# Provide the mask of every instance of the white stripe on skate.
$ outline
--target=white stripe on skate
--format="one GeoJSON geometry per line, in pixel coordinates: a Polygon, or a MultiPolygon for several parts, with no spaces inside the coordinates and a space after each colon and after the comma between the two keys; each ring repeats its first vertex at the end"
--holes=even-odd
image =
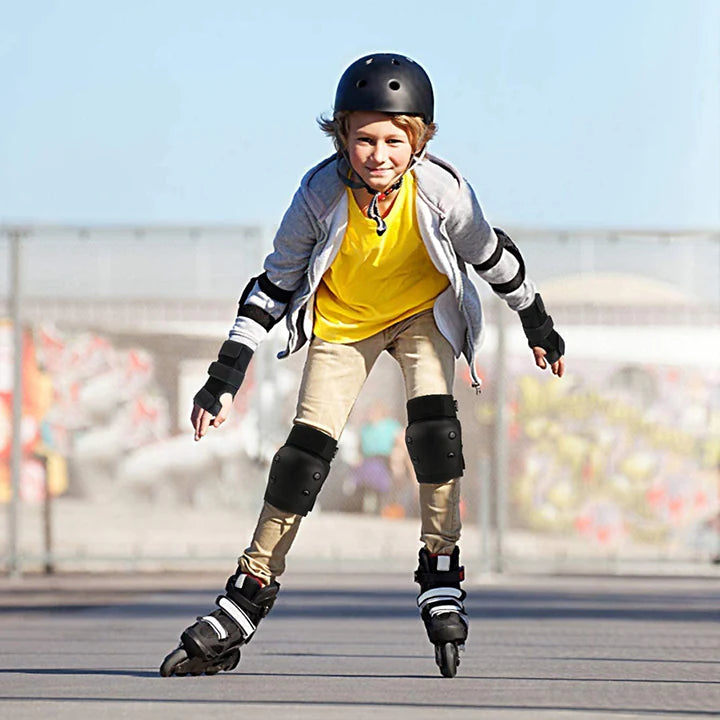
{"type": "Polygon", "coordinates": [[[450,612],[455,614],[460,620],[467,630],[469,627],[469,620],[467,616],[456,608],[450,608],[448,611],[447,607],[441,612],[433,612],[434,609],[429,611],[430,617],[434,617],[437,615],[450,612]]]}
{"type": "Polygon", "coordinates": [[[437,558],[437,571],[450,571],[450,555],[438,555],[437,558]]]}
{"type": "Polygon", "coordinates": [[[255,632],[255,626],[245,612],[227,596],[223,596],[218,599],[217,604],[233,619],[243,632],[246,640],[255,632]]]}
{"type": "Polygon", "coordinates": [[[437,605],[429,609],[430,616],[433,616],[444,613],[451,613],[460,614],[460,608],[456,605],[437,605]]]}
{"type": "Polygon", "coordinates": [[[235,582],[235,587],[241,590],[242,587],[245,579],[247,575],[243,573],[241,573],[236,577],[235,582]]]}
{"type": "Polygon", "coordinates": [[[430,600],[438,598],[445,598],[449,599],[454,598],[460,599],[462,596],[462,591],[456,588],[444,587],[430,589],[418,596],[417,600],[418,608],[430,600]]]}
{"type": "Polygon", "coordinates": [[[223,640],[228,637],[228,633],[219,621],[215,618],[211,616],[203,616],[201,619],[209,624],[214,630],[218,636],[219,640],[223,640]]]}

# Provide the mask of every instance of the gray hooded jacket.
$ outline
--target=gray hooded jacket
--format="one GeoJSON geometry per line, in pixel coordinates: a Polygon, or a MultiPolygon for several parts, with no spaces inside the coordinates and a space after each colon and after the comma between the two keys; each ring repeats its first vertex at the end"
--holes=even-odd
{"type": "MultiPolygon", "coordinates": [[[[467,264],[473,265],[478,273],[513,310],[518,311],[532,305],[536,291],[533,282],[526,277],[522,258],[512,242],[496,233],[486,220],[471,187],[452,165],[427,153],[413,168],[417,189],[416,210],[420,233],[432,262],[450,281],[449,287],[436,298],[433,310],[438,328],[454,349],[457,358],[462,353],[468,361],[474,383],[479,385],[474,362],[484,334],[483,314],[478,292],[467,273],[467,264]]],[[[243,295],[240,305],[253,306],[276,322],[285,314],[289,335],[287,348],[277,356],[284,357],[301,348],[312,334],[314,294],[323,275],[333,262],[343,241],[348,221],[348,194],[339,174],[347,172],[346,161],[335,155],[323,161],[306,173],[275,235],[274,248],[264,262],[265,278],[253,279],[243,295]]],[[[268,323],[260,323],[252,312],[240,313],[228,337],[255,350],[269,329],[268,323]]]]}

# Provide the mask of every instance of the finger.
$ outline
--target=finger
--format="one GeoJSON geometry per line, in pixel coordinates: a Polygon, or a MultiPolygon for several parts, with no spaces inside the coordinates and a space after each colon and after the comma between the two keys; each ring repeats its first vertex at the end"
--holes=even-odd
{"type": "Polygon", "coordinates": [[[197,439],[204,437],[207,433],[210,425],[213,419],[213,417],[209,412],[205,411],[202,415],[200,419],[199,428],[197,435],[197,439]]]}
{"type": "Polygon", "coordinates": [[[219,427],[227,418],[232,408],[232,395],[229,393],[223,393],[220,397],[221,408],[218,414],[212,422],[213,427],[219,427]]]}
{"type": "Polygon", "coordinates": [[[207,432],[209,425],[213,418],[213,416],[207,411],[202,408],[197,417],[195,425],[195,440],[201,439],[207,432]]]}
{"type": "Polygon", "coordinates": [[[197,413],[193,413],[193,418],[194,438],[196,441],[200,439],[200,432],[202,421],[205,411],[200,408],[197,413]]]}
{"type": "Polygon", "coordinates": [[[192,426],[196,436],[199,429],[200,417],[205,410],[194,404],[190,419],[192,426]]]}
{"type": "Polygon", "coordinates": [[[533,350],[534,355],[536,364],[539,368],[544,369],[548,366],[545,360],[546,351],[540,347],[534,347],[533,350]]]}
{"type": "Polygon", "coordinates": [[[561,358],[552,363],[551,367],[553,375],[561,376],[564,369],[564,364],[561,358]]]}

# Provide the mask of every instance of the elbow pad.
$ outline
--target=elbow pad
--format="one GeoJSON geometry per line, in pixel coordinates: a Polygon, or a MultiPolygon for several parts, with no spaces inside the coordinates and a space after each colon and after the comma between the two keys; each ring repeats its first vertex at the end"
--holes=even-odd
{"type": "Polygon", "coordinates": [[[494,292],[500,294],[508,294],[513,292],[524,284],[526,277],[526,273],[524,259],[519,249],[508,235],[500,228],[493,228],[497,237],[498,242],[492,254],[481,263],[472,265],[479,274],[488,273],[507,264],[507,252],[517,261],[517,269],[514,275],[497,282],[488,281],[494,292]]]}
{"type": "Polygon", "coordinates": [[[229,391],[234,398],[242,383],[248,366],[253,354],[251,349],[241,343],[231,340],[226,340],[220,350],[218,360],[211,363],[208,370],[209,378],[205,384],[194,397],[195,404],[216,416],[221,409],[220,396],[229,391]]]}
{"type": "Polygon", "coordinates": [[[518,312],[526,336],[530,347],[542,347],[546,352],[546,360],[551,364],[557,361],[565,352],[565,344],[563,339],[554,329],[552,318],[547,314],[540,294],[536,293],[534,301],[529,307],[518,312]]]}

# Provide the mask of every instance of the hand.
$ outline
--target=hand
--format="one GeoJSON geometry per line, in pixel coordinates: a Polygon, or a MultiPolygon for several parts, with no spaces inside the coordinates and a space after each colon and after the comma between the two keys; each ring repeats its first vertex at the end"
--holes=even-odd
{"type": "MultiPolygon", "coordinates": [[[[546,360],[545,361],[546,352],[542,347],[536,346],[532,348],[535,359],[535,362],[538,367],[545,370],[548,364],[546,360]]],[[[559,359],[550,366],[553,374],[559,377],[563,377],[565,366],[564,357],[560,355],[559,359]]]]}
{"type": "Polygon", "coordinates": [[[219,399],[221,406],[219,413],[215,416],[203,408],[195,404],[191,414],[191,422],[195,431],[193,440],[198,441],[207,434],[209,427],[219,427],[227,418],[233,405],[233,398],[231,393],[227,392],[221,395],[219,399]]]}

